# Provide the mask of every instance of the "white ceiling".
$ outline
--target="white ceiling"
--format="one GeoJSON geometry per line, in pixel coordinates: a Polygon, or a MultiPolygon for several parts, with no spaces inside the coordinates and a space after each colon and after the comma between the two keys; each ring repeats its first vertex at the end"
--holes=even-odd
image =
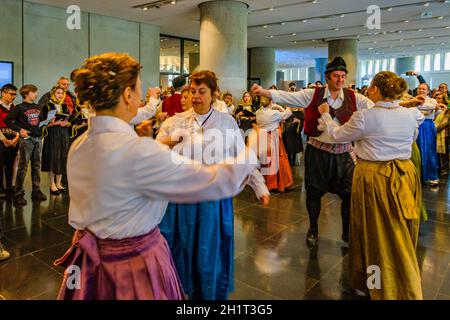
{"type": "MultiPolygon", "coordinates": [[[[360,58],[410,56],[436,50],[450,50],[450,1],[438,0],[431,1],[421,0],[319,0],[315,3],[311,0],[244,0],[249,5],[248,26],[248,47],[274,47],[278,49],[277,60],[285,58],[284,63],[302,65],[315,58],[328,56],[326,40],[340,38],[352,38],[359,39],[360,58]],[[381,30],[370,30],[365,26],[369,15],[366,11],[369,5],[378,5],[381,9],[381,30]],[[421,19],[421,13],[431,12],[431,17],[421,19]]],[[[144,11],[132,7],[156,1],[149,0],[26,0],[32,2],[61,7],[66,7],[74,4],[79,5],[82,11],[89,12],[157,25],[161,26],[161,33],[195,39],[199,39],[199,4],[206,0],[178,0],[175,5],[170,4],[144,11]]]]}

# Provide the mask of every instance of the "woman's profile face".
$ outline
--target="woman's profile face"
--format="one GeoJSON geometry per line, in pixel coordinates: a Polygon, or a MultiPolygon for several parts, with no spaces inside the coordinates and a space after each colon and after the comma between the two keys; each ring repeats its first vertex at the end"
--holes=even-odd
{"type": "Polygon", "coordinates": [[[141,103],[142,90],[141,85],[142,87],[142,83],[139,75],[138,75],[136,83],[135,88],[130,91],[131,92],[130,97],[131,95],[130,107],[130,111],[134,114],[133,118],[137,113],[137,111],[141,103]]]}

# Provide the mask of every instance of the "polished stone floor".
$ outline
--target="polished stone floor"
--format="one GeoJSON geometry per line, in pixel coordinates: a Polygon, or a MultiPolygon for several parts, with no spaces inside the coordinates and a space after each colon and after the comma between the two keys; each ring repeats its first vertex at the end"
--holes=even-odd
{"type": "MultiPolygon", "coordinates": [[[[295,188],[285,194],[273,194],[269,207],[260,207],[250,189],[246,189],[234,199],[235,209],[235,290],[230,299],[355,299],[347,293],[348,254],[346,245],[341,240],[340,200],[336,196],[329,194],[324,197],[320,222],[320,241],[318,249],[306,248],[305,237],[308,227],[308,221],[305,202],[305,191],[302,185],[303,169],[294,166],[295,188]]],[[[0,216],[3,232],[2,241],[11,253],[11,259],[0,263],[0,299],[55,299],[62,277],[63,270],[52,266],[52,262],[63,254],[69,245],[73,230],[67,223],[67,216],[69,200],[67,195],[53,196],[46,201],[33,204],[28,191],[27,196],[28,206],[15,207],[10,200],[0,200],[0,216]]],[[[446,179],[441,181],[439,192],[424,189],[424,198],[429,214],[429,220],[421,225],[418,255],[421,269],[424,294],[426,299],[450,299],[450,188],[446,179]]],[[[42,175],[42,190],[48,195],[48,178],[42,175]]],[[[27,191],[31,188],[28,180],[27,191]]]]}

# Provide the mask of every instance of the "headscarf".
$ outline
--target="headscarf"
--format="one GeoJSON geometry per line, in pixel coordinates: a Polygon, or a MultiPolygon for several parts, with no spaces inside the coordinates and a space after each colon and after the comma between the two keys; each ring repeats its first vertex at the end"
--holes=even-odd
{"type": "Polygon", "coordinates": [[[64,89],[61,85],[56,85],[51,89],[50,94],[50,101],[59,105],[62,105],[64,103],[66,95],[66,91],[64,89]],[[55,96],[55,93],[57,89],[62,89],[64,93],[62,100],[58,101],[55,96]]]}

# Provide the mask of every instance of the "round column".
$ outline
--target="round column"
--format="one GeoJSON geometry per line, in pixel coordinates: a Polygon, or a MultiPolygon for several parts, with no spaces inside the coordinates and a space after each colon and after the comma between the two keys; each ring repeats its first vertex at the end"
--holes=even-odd
{"type": "Polygon", "coordinates": [[[276,79],[275,56],[275,49],[273,48],[259,47],[261,48],[252,48],[250,51],[250,78],[261,78],[261,84],[264,88],[268,88],[272,85],[276,84],[276,79]]]}
{"type": "Polygon", "coordinates": [[[414,89],[418,84],[417,78],[414,76],[406,76],[406,72],[411,71],[415,71],[415,58],[413,57],[403,57],[401,58],[397,58],[396,60],[395,69],[397,74],[405,79],[410,89],[414,89]]]}
{"type": "Polygon", "coordinates": [[[231,92],[235,98],[241,97],[242,93],[247,87],[247,15],[248,5],[242,2],[234,1],[216,1],[203,2],[199,5],[200,11],[200,70],[210,70],[215,72],[220,80],[219,85],[222,91],[226,90],[231,92]]]}
{"type": "Polygon", "coordinates": [[[357,82],[358,53],[358,39],[341,39],[337,40],[332,40],[328,41],[328,60],[332,61],[335,57],[340,56],[344,59],[347,65],[348,74],[346,84],[349,85],[358,83],[357,82]]]}

